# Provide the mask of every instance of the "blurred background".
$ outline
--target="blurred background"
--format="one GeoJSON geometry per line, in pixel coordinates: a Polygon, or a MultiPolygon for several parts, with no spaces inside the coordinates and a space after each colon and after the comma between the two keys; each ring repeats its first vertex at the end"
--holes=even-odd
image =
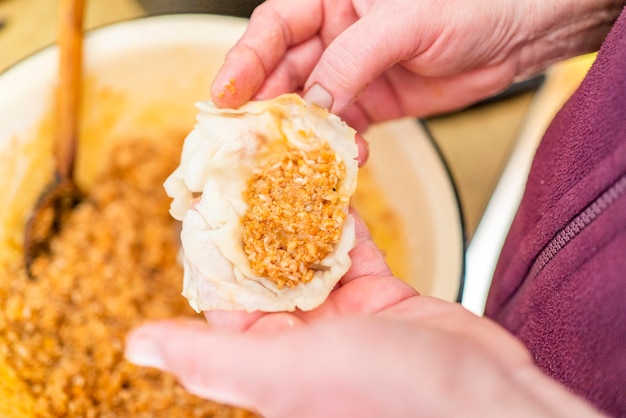
{"type": "Polygon", "coordinates": [[[262,0],[179,0],[175,1],[169,0],[138,0],[139,4],[150,14],[188,13],[208,13],[219,14],[243,17],[249,17],[255,7],[262,3],[262,0]]]}

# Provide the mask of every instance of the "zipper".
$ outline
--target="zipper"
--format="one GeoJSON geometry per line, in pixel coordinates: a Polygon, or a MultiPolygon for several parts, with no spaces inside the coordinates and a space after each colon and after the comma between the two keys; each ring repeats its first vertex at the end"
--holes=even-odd
{"type": "Polygon", "coordinates": [[[624,174],[607,189],[561,230],[557,234],[544,248],[535,260],[526,276],[518,288],[508,300],[502,306],[498,315],[507,316],[511,308],[515,305],[514,301],[522,293],[553,258],[571,241],[617,200],[626,193],[626,174],[624,174]]]}
{"type": "Polygon", "coordinates": [[[539,255],[533,264],[524,282],[532,281],[554,257],[559,251],[563,248],[586,227],[590,224],[626,191],[626,175],[623,175],[608,189],[597,198],[581,213],[577,216],[551,240],[539,255]]]}

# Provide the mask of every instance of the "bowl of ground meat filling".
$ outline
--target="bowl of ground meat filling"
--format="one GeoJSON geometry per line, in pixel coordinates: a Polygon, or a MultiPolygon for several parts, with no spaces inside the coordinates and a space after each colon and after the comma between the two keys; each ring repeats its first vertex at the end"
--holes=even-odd
{"type": "MultiPolygon", "coordinates": [[[[0,75],[0,291],[0,417],[100,416],[243,417],[254,415],[235,406],[222,405],[192,396],[169,375],[156,370],[137,367],[123,360],[123,343],[129,330],[147,320],[183,316],[198,316],[181,295],[183,271],[179,261],[179,228],[168,212],[170,201],[163,189],[163,182],[178,164],[183,139],[193,128],[197,111],[193,104],[208,99],[212,79],[227,51],[246,29],[246,19],[207,15],[172,15],[147,18],[115,24],[89,33],[84,46],[85,61],[76,180],[88,197],[75,209],[51,245],[50,253],[37,259],[32,266],[32,278],[25,273],[23,251],[24,226],[43,187],[50,181],[54,168],[52,150],[57,48],[46,48],[0,75]]],[[[359,172],[357,191],[352,202],[371,229],[375,240],[385,253],[394,273],[425,294],[455,301],[459,296],[463,266],[463,234],[457,198],[445,165],[425,131],[417,121],[406,119],[372,127],[365,135],[370,143],[370,160],[359,172]]]]}

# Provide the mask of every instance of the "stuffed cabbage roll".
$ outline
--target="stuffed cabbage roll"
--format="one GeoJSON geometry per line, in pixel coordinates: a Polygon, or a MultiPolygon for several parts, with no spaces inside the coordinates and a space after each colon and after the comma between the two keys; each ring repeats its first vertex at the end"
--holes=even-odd
{"type": "Polygon", "coordinates": [[[354,131],[338,117],[319,107],[308,104],[297,94],[287,94],[268,101],[252,101],[237,109],[221,109],[208,102],[198,103],[199,112],[196,125],[184,142],[180,164],[165,182],[166,193],[173,199],[169,213],[182,223],[181,241],[184,271],[183,294],[195,310],[291,311],[296,309],[309,310],[319,306],[352,264],[348,254],[355,244],[354,221],[348,210],[350,198],[356,187],[358,167],[354,131]]]}

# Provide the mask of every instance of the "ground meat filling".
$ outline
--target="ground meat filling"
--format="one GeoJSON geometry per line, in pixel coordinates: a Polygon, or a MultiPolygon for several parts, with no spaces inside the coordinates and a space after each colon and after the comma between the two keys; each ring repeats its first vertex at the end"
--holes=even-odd
{"type": "Polygon", "coordinates": [[[257,275],[269,278],[280,288],[284,286],[292,287],[311,280],[316,270],[316,265],[333,250],[335,244],[339,241],[346,216],[349,197],[340,194],[338,186],[345,177],[345,166],[329,145],[325,144],[308,152],[288,146],[286,154],[255,171],[244,196],[249,206],[243,218],[243,245],[252,269],[257,275]]]}
{"type": "Polygon", "coordinates": [[[108,156],[102,176],[90,191],[88,198],[73,210],[66,224],[52,243],[50,255],[38,258],[33,266],[34,280],[27,278],[21,256],[8,266],[0,265],[0,360],[4,359],[24,383],[35,402],[33,417],[42,418],[69,417],[165,417],[240,418],[254,416],[246,411],[213,403],[190,394],[170,375],[154,369],[134,366],[124,360],[124,340],[130,329],[145,321],[180,316],[196,316],[180,293],[180,280],[184,272],[177,261],[179,245],[178,232],[168,210],[170,200],[161,190],[162,182],[177,164],[181,141],[169,137],[164,140],[129,140],[115,147],[108,156]]]}

